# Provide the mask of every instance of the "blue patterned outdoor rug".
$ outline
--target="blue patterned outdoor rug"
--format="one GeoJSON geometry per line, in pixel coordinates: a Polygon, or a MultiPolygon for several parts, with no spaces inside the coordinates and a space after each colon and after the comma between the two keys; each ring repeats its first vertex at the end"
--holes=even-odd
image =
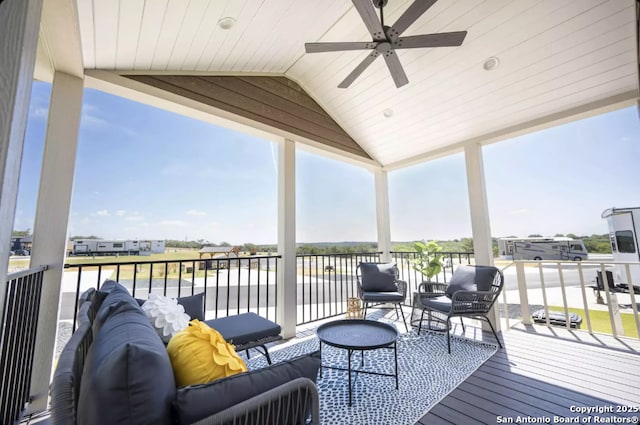
{"type": "MultiPolygon", "coordinates": [[[[422,331],[420,336],[413,330],[400,336],[398,340],[399,390],[395,390],[395,379],[391,377],[362,374],[353,374],[353,406],[348,406],[348,389],[347,372],[325,368],[317,383],[320,400],[321,425],[344,425],[403,424],[412,425],[496,352],[497,346],[452,336],[452,355],[447,354],[446,334],[422,331]]],[[[274,363],[318,350],[319,342],[315,336],[297,343],[273,347],[270,352],[274,363]]],[[[380,349],[365,352],[365,366],[361,369],[393,374],[394,370],[393,349],[380,349]]],[[[323,365],[347,367],[347,351],[323,344],[322,351],[323,365]]],[[[247,361],[250,370],[266,366],[266,361],[262,355],[247,361]]],[[[360,368],[360,353],[355,353],[352,358],[352,367],[360,368]]]]}

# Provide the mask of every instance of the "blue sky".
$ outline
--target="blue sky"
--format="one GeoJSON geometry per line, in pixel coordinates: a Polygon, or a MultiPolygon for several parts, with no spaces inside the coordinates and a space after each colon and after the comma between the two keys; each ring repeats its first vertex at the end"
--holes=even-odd
{"type": "MultiPolygon", "coordinates": [[[[111,239],[137,238],[206,240],[218,243],[275,243],[277,236],[277,148],[271,142],[93,90],[85,90],[69,230],[69,235],[96,235],[111,239]]],[[[629,108],[486,146],[483,150],[492,232],[493,236],[566,233],[587,234],[608,232],[600,213],[611,206],[640,206],[640,122],[636,108],[629,108]]],[[[376,237],[374,174],[363,168],[299,150],[297,154],[297,241],[374,241],[376,237]]],[[[458,154],[389,173],[391,229],[393,240],[452,239],[472,236],[463,155],[458,154]]],[[[26,136],[15,224],[17,230],[33,228],[50,85],[34,82],[26,136]]]]}

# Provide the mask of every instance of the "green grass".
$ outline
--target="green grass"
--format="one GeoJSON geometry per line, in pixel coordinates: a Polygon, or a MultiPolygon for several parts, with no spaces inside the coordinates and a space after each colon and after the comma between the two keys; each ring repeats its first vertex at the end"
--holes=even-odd
{"type": "MultiPolygon", "coordinates": [[[[599,310],[589,310],[589,315],[593,332],[608,334],[612,334],[611,324],[608,312],[599,310]]],[[[638,337],[638,333],[636,329],[635,321],[633,315],[628,313],[620,313],[624,331],[624,335],[630,337],[638,337]]],[[[569,312],[575,313],[582,317],[583,320],[580,329],[588,330],[585,311],[579,308],[568,308],[569,312]]],[[[560,306],[549,306],[549,310],[564,311],[564,307],[560,306]]]]}

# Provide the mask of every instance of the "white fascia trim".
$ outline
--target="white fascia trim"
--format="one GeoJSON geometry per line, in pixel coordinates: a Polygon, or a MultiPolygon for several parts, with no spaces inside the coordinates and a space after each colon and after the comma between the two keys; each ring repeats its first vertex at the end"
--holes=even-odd
{"type": "Polygon", "coordinates": [[[438,148],[432,150],[410,158],[388,164],[383,166],[384,170],[391,171],[411,166],[442,157],[462,152],[466,146],[476,144],[486,145],[510,139],[515,137],[556,126],[636,105],[640,96],[636,89],[596,101],[509,127],[490,133],[438,148]]]}
{"type": "MultiPolygon", "coordinates": [[[[51,80],[53,79],[53,72],[62,72],[78,78],[84,78],[84,66],[77,5],[75,0],[47,0],[43,2],[43,7],[40,30],[40,43],[42,47],[42,53],[47,56],[52,69],[51,80]]],[[[45,67],[45,72],[40,76],[47,80],[45,67]]]]}

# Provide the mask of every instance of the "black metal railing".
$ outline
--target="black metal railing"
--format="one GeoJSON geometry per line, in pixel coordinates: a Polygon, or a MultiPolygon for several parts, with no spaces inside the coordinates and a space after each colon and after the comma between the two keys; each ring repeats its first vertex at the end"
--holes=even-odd
{"type": "Polygon", "coordinates": [[[179,297],[204,292],[205,311],[211,311],[213,317],[217,318],[245,312],[253,312],[271,320],[275,320],[277,307],[276,299],[278,286],[277,278],[280,256],[251,256],[251,257],[186,260],[123,261],[123,262],[99,263],[65,264],[65,270],[78,273],[75,279],[75,291],[71,293],[62,292],[60,320],[73,319],[73,329],[76,325],[76,313],[80,294],[91,287],[98,289],[103,282],[109,279],[116,280],[127,288],[134,297],[145,299],[153,292],[172,297],[179,297]]]}
{"type": "Polygon", "coordinates": [[[13,424],[18,421],[24,412],[29,400],[30,381],[34,355],[43,277],[46,266],[13,273],[8,275],[0,326],[0,424],[13,424]]]}
{"type": "Polygon", "coordinates": [[[297,256],[298,278],[297,287],[298,325],[315,321],[339,315],[346,313],[347,297],[357,297],[356,267],[361,262],[375,262],[380,261],[380,252],[370,253],[327,254],[321,255],[309,254],[297,256]]]}
{"type": "MultiPolygon", "coordinates": [[[[65,264],[67,271],[76,271],[74,293],[62,292],[61,320],[73,319],[75,329],[75,315],[80,294],[90,287],[98,288],[105,279],[116,280],[128,288],[135,297],[146,299],[150,293],[160,293],[167,296],[176,297],[205,292],[205,309],[215,318],[251,311],[275,321],[277,308],[276,297],[278,289],[277,272],[280,256],[253,256],[225,259],[133,261],[113,263],[101,263],[65,264]]],[[[297,325],[345,314],[348,298],[357,296],[356,268],[360,262],[376,262],[381,260],[381,252],[368,253],[322,254],[309,254],[297,255],[297,325]]],[[[407,281],[409,294],[406,302],[410,303],[414,292],[424,277],[411,267],[411,260],[417,257],[417,252],[391,252],[392,260],[398,264],[401,279],[407,281]]],[[[473,254],[465,252],[443,252],[445,266],[435,281],[446,282],[458,264],[470,264],[473,254]]]]}

